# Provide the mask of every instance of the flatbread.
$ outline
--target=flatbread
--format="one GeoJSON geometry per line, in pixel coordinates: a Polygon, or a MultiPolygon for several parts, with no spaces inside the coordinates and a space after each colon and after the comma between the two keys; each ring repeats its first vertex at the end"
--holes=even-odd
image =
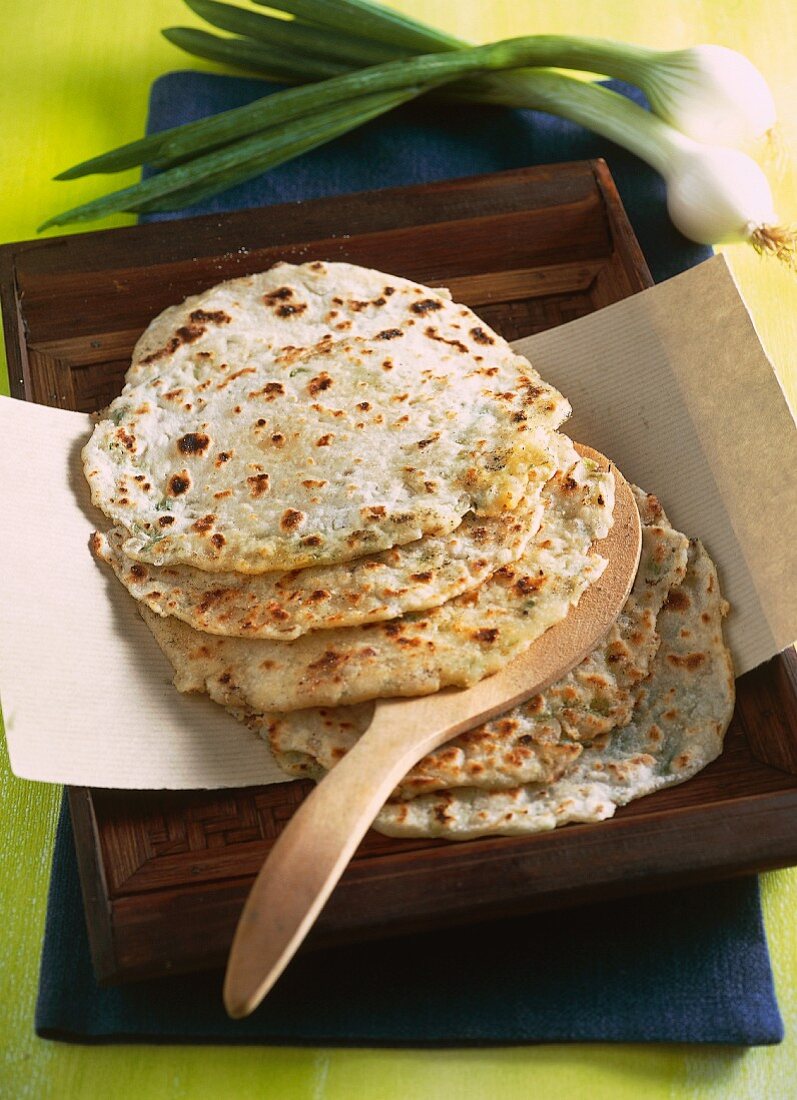
{"type": "Polygon", "coordinates": [[[175,670],[175,685],[182,691],[206,692],[221,705],[261,712],[355,703],[381,697],[430,694],[448,685],[467,686],[489,675],[522,652],[551,625],[563,618],[607,564],[592,544],[609,533],[614,502],[614,477],[609,469],[580,457],[565,436],[557,436],[558,470],[543,491],[544,512],[541,527],[517,562],[501,568],[479,587],[438,607],[384,623],[310,633],[290,642],[221,637],[199,633],[177,619],[156,616],[145,606],[139,605],[144,618],[175,670]]]}
{"type": "Polygon", "coordinates": [[[728,608],[720,593],[716,570],[699,541],[690,543],[687,573],[682,584],[673,589],[657,620],[661,643],[649,678],[639,688],[632,721],[619,730],[599,736],[561,777],[549,785],[529,784],[498,792],[462,787],[385,805],[373,827],[390,836],[419,836],[463,840],[488,835],[520,835],[544,831],[570,823],[599,821],[612,817],[617,807],[660,789],[687,780],[719,755],[734,706],[734,678],[730,655],[722,639],[722,619],[728,608]]]}
{"type": "Polygon", "coordinates": [[[136,561],[123,554],[126,532],[120,528],[94,535],[93,546],[96,556],[110,564],[131,595],[160,616],[174,616],[199,631],[228,636],[292,640],[309,631],[345,627],[392,619],[407,613],[435,607],[481,584],[492,572],[518,559],[538,529],[543,515],[540,485],[522,508],[494,517],[466,516],[461,525],[448,535],[431,536],[347,563],[260,574],[212,573],[187,566],[153,566],[136,561]]]}
{"type": "MultiPolygon", "coordinates": [[[[296,265],[279,261],[263,272],[219,283],[165,310],[153,319],[134,347],[127,380],[136,383],[158,374],[163,360],[201,350],[213,350],[218,361],[233,360],[248,355],[253,347],[303,349],[317,344],[327,333],[336,337],[372,337],[387,326],[400,327],[406,321],[408,306],[427,296],[452,301],[448,288],[435,288],[354,264],[317,261],[296,265]],[[191,327],[189,352],[189,342],[180,330],[191,327]],[[230,323],[218,320],[223,313],[232,318],[230,323]]],[[[412,315],[423,318],[427,313],[415,310],[412,315]]]]}
{"type": "Polygon", "coordinates": [[[263,274],[223,284],[158,317],[137,346],[122,394],[112,403],[82,453],[94,504],[130,533],[122,549],[130,558],[157,565],[184,564],[213,572],[257,573],[344,561],[456,529],[465,515],[494,516],[518,507],[531,480],[544,481],[551,473],[549,435],[569,415],[569,403],[468,309],[425,287],[349,264],[280,265],[263,274]]]}
{"type": "MultiPolygon", "coordinates": [[[[655,620],[671,589],[685,578],[688,540],[670,526],[657,499],[634,489],[643,524],[643,543],[640,566],[627,603],[603,642],[578,666],[550,688],[503,715],[457,737],[423,758],[400,783],[395,795],[406,798],[440,789],[467,785],[487,789],[505,789],[528,783],[547,783],[558,778],[581,753],[582,744],[631,721],[637,685],[647,676],[659,642],[655,620]]],[[[282,715],[237,714],[248,726],[266,738],[279,765],[290,775],[320,779],[356,742],[370,724],[375,704],[366,703],[351,707],[296,711],[282,715]]]]}

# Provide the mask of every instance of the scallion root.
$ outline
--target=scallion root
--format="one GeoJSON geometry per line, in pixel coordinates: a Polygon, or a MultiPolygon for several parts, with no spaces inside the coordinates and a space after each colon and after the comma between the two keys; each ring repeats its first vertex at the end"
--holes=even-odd
{"type": "Polygon", "coordinates": [[[797,271],[797,226],[763,225],[755,227],[751,234],[750,240],[756,251],[761,255],[771,256],[784,263],[793,271],[797,271]]]}

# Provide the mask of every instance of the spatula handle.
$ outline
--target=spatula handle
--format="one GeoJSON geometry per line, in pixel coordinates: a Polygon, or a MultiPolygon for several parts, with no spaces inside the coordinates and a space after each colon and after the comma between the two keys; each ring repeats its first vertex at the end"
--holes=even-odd
{"type": "Polygon", "coordinates": [[[224,1001],[228,1014],[236,1019],[249,1014],[274,984],[313,924],[361,840],[396,784],[418,759],[417,741],[408,754],[401,752],[401,728],[408,730],[414,708],[424,701],[415,699],[380,708],[369,730],[301,804],[277,840],[256,879],[243,910],[232,945],[224,985],[224,1001]]]}

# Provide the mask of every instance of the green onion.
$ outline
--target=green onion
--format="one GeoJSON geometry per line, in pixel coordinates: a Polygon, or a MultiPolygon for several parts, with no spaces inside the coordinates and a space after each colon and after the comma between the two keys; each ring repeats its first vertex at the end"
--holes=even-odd
{"type": "Polygon", "coordinates": [[[374,64],[407,55],[408,50],[399,47],[358,38],[337,32],[335,28],[314,26],[294,19],[288,20],[272,17],[213,0],[184,0],[188,7],[207,22],[219,29],[272,45],[285,47],[297,53],[359,66],[374,64]]]}
{"type": "MultiPolygon", "coordinates": [[[[547,58],[541,57],[535,64],[597,72],[636,83],[645,93],[654,112],[677,129],[700,142],[740,147],[770,132],[776,122],[773,98],[761,74],[744,55],[721,46],[703,45],[667,52],[645,49],[628,44],[576,37],[544,36],[552,51],[547,58]]],[[[357,25],[359,34],[372,37],[373,43],[409,44],[395,29],[396,14],[366,0],[304,0],[299,4],[287,0],[255,0],[274,9],[297,14],[302,11],[321,25],[346,31],[357,25]]],[[[500,95],[504,79],[499,76],[462,84],[456,91],[465,98],[524,106],[523,101],[500,95]]],[[[421,22],[399,17],[411,25],[413,41],[426,51],[440,51],[439,33],[421,22]]],[[[445,49],[467,49],[469,42],[447,35],[445,49]]]]}
{"type": "Polygon", "coordinates": [[[363,96],[355,106],[350,103],[340,104],[329,110],[298,121],[290,130],[275,128],[196,159],[188,164],[170,169],[132,186],[91,201],[51,218],[40,227],[40,231],[50,227],[91,220],[119,211],[139,213],[180,208],[189,193],[191,201],[214,194],[236,183],[243,182],[351,130],[423,92],[426,86],[417,86],[390,92],[363,96]]]}
{"type": "MultiPolygon", "coordinates": [[[[526,44],[526,65],[564,68],[598,72],[639,85],[650,101],[654,112],[687,135],[709,144],[743,145],[771,130],[775,121],[774,103],[762,75],[743,55],[720,46],[699,46],[670,53],[593,38],[551,35],[515,40],[526,44]]],[[[522,107],[526,103],[515,73],[508,86],[503,76],[461,81],[452,89],[456,97],[522,107]]],[[[312,64],[293,57],[292,79],[300,80],[318,79],[312,64]]],[[[259,71],[266,72],[268,67],[263,63],[259,71]]],[[[291,28],[291,22],[281,21],[285,27],[291,28]]],[[[290,46],[289,32],[283,38],[290,46]]],[[[264,39],[269,31],[260,29],[264,39]]]]}
{"type": "Polygon", "coordinates": [[[162,30],[163,36],[173,44],[196,56],[264,74],[273,79],[289,81],[322,80],[347,71],[348,65],[294,54],[286,48],[272,49],[261,43],[244,38],[224,38],[193,28],[173,27],[162,30]]]}
{"type": "MultiPolygon", "coordinates": [[[[321,105],[328,105],[375,91],[405,86],[421,80],[425,82],[455,79],[493,69],[504,69],[543,63],[555,47],[551,38],[530,37],[515,39],[456,52],[403,59],[344,74],[313,86],[294,89],[271,95],[239,108],[145,138],[79,164],[58,175],[57,179],[71,179],[92,173],[118,171],[147,162],[156,167],[166,166],[193,154],[248,135],[270,126],[297,118],[321,105]]],[[[509,91],[503,86],[489,84],[481,93],[481,98],[502,102],[523,96],[524,87],[520,86],[517,92],[509,91]]],[[[201,42],[212,39],[216,42],[235,43],[234,39],[218,39],[206,34],[201,42]]],[[[180,43],[198,41],[193,33],[188,40],[180,31],[180,43]]],[[[176,30],[163,32],[173,41],[176,30]]],[[[581,55],[578,47],[573,47],[573,57],[581,55]]]]}
{"type": "Polygon", "coordinates": [[[455,50],[468,45],[461,40],[391,10],[369,3],[365,0],[254,0],[258,5],[290,14],[307,22],[334,28],[351,35],[353,27],[358,37],[369,38],[381,43],[402,47],[411,51],[438,52],[445,50],[455,50]]]}
{"type": "Polygon", "coordinates": [[[93,173],[119,171],[145,162],[160,167],[208,149],[249,135],[279,123],[284,123],[338,102],[356,102],[359,95],[407,86],[421,81],[425,83],[440,82],[495,68],[513,67],[529,56],[525,44],[534,39],[519,39],[454,53],[429,55],[386,63],[339,76],[324,82],[271,94],[244,106],[150,136],[86,161],[61,173],[56,179],[71,179],[93,173]]]}
{"type": "Polygon", "coordinates": [[[795,247],[794,234],[775,225],[771,194],[763,173],[750,158],[733,149],[707,148],[703,140],[743,141],[771,126],[775,112],[763,78],[740,54],[710,46],[666,53],[635,46],[573,36],[534,36],[476,47],[365,0],[255,0],[262,5],[295,17],[285,21],[211,0],[186,0],[189,7],[213,25],[239,37],[225,38],[184,27],[164,31],[168,39],[190,52],[293,82],[319,82],[267,96],[241,108],[151,136],[85,162],[61,174],[60,179],[126,168],[144,162],[166,169],[160,175],[62,214],[46,225],[93,218],[115,210],[146,211],[170,209],[198,201],[333,138],[411,98],[426,92],[547,111],[584,125],[631,150],[666,176],[670,217],[687,236],[710,243],[744,239],[791,262],[795,247]],[[622,96],[550,70],[552,66],[606,74],[635,83],[647,93],[655,113],[646,112],[622,96]],[[352,70],[364,61],[378,63],[352,70]]]}

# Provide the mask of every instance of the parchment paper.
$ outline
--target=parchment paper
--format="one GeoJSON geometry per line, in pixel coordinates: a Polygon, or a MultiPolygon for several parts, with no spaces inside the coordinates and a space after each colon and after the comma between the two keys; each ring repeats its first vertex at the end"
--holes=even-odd
{"type": "MultiPolygon", "coordinates": [[[[626,476],[659,496],[676,527],[702,540],[719,567],[724,592],[733,607],[726,632],[739,674],[774,655],[797,637],[797,496],[792,479],[797,463],[797,429],[724,260],[717,257],[658,286],[592,315],[515,344],[573,403],[574,416],[563,430],[612,457],[626,476]]],[[[68,784],[123,788],[217,788],[285,781],[264,743],[205,698],[182,696],[171,686],[171,670],[121,585],[88,552],[89,535],[103,519],[92,510],[78,455],[91,430],[90,417],[0,397],[0,692],[12,768],[19,777],[68,784]]]]}

